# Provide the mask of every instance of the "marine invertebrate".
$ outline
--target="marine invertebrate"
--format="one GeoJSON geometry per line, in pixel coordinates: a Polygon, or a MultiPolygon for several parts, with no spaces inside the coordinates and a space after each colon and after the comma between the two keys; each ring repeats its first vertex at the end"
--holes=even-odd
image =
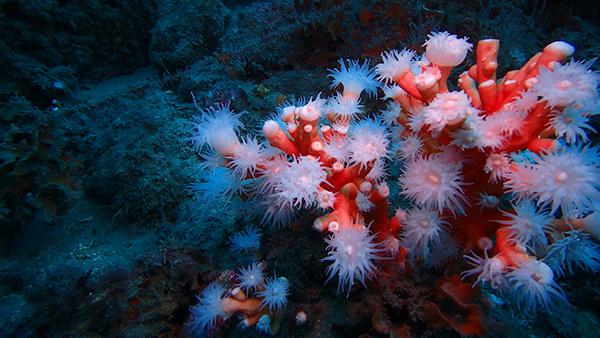
{"type": "Polygon", "coordinates": [[[402,159],[406,161],[412,162],[419,158],[422,153],[423,147],[423,143],[419,136],[414,134],[410,134],[399,141],[398,148],[398,156],[402,159]]]}
{"type": "Polygon", "coordinates": [[[433,101],[422,110],[425,124],[429,125],[430,129],[435,132],[439,132],[448,125],[454,125],[461,122],[467,115],[475,112],[471,106],[469,98],[463,91],[458,92],[439,93],[433,101]]]}
{"type": "Polygon", "coordinates": [[[490,174],[489,180],[492,182],[499,182],[511,169],[510,164],[510,160],[506,153],[492,153],[487,157],[484,169],[485,172],[490,174]]]}
{"type": "Polygon", "coordinates": [[[555,242],[550,245],[548,254],[546,255],[545,260],[552,268],[558,276],[563,276],[574,273],[575,268],[596,272],[600,271],[600,246],[591,239],[590,235],[580,230],[572,230],[565,233],[564,237],[555,242]]]}
{"type": "Polygon", "coordinates": [[[269,315],[263,314],[259,319],[256,325],[256,328],[258,332],[265,334],[271,334],[271,327],[270,329],[271,323],[271,319],[269,315]]]}
{"type": "MultiPolygon", "coordinates": [[[[441,266],[461,250],[474,252],[465,258],[470,267],[462,273],[465,278],[476,277],[475,284],[486,284],[497,291],[507,286],[516,292],[500,292],[499,296],[527,311],[552,310],[551,302],[566,303],[566,296],[556,281],[553,269],[559,274],[577,264],[595,270],[598,262],[593,258],[585,263],[571,251],[580,244],[583,251],[596,248],[580,236],[568,233],[576,229],[598,236],[597,210],[600,197],[600,158],[598,148],[578,143],[592,128],[588,122],[597,106],[599,75],[590,70],[590,63],[574,61],[561,65],[573,54],[573,48],[565,42],[558,41],[550,44],[523,65],[502,75],[497,73],[500,42],[494,39],[481,40],[475,45],[476,63],[459,76],[459,90],[449,91],[447,81],[453,68],[463,62],[474,45],[447,32],[431,32],[425,45],[424,57],[409,49],[382,52],[380,62],[372,71],[368,61],[340,61],[340,69],[329,70],[333,88],[343,87],[328,99],[318,96],[288,105],[263,125],[263,135],[273,151],[261,153],[260,160],[249,160],[235,153],[251,143],[249,137],[238,141],[236,121],[227,132],[232,140],[223,143],[218,135],[196,133],[193,143],[198,150],[206,143],[225,160],[213,162],[237,173],[244,194],[266,209],[263,220],[281,224],[289,223],[296,211],[312,209],[322,213],[313,222],[313,229],[328,233],[327,280],[338,277],[338,290],[350,290],[358,279],[362,284],[377,271],[374,261],[389,254],[402,266],[407,256],[414,268],[441,266]],[[393,157],[403,159],[398,179],[401,195],[413,204],[409,211],[400,211],[393,217],[388,216],[388,196],[395,187],[386,184],[393,157]],[[381,117],[365,117],[368,97],[374,97],[378,86],[383,88],[387,108],[381,117]],[[540,256],[552,252],[547,264],[540,256]],[[554,226],[560,220],[572,228],[554,226]],[[571,255],[572,260],[565,260],[561,255],[571,255]]],[[[205,125],[214,125],[218,109],[198,121],[205,125]]],[[[276,311],[279,301],[263,301],[276,311]]],[[[259,154],[258,141],[252,141],[255,156],[259,154]]],[[[264,299],[278,298],[264,293],[264,299]]]]}
{"type": "Polygon", "coordinates": [[[532,250],[538,249],[547,245],[546,233],[551,230],[550,224],[552,220],[548,213],[538,210],[535,206],[532,201],[524,200],[517,205],[513,205],[514,213],[508,212],[502,212],[509,220],[499,221],[502,224],[506,225],[505,229],[510,239],[527,247],[532,250]]]}
{"type": "Polygon", "coordinates": [[[375,238],[364,225],[358,224],[351,226],[344,226],[340,230],[333,233],[326,241],[328,245],[328,256],[322,260],[332,263],[327,267],[328,279],[329,280],[338,274],[338,292],[343,290],[347,287],[347,294],[348,296],[356,279],[364,284],[367,277],[373,273],[375,269],[374,260],[379,258],[377,254],[382,251],[378,244],[374,242],[375,238]]]}
{"type": "Polygon", "coordinates": [[[353,119],[363,112],[362,109],[363,108],[360,104],[359,98],[352,96],[344,96],[339,92],[335,97],[331,98],[328,102],[327,107],[331,114],[337,118],[345,121],[349,121],[353,119]]]}
{"type": "Polygon", "coordinates": [[[226,156],[233,156],[233,150],[240,145],[236,132],[245,125],[239,119],[239,114],[234,113],[227,104],[210,108],[201,111],[194,119],[192,125],[192,136],[189,138],[197,151],[201,151],[205,145],[214,150],[226,156]]]}
{"type": "Polygon", "coordinates": [[[368,165],[379,159],[387,157],[388,139],[388,131],[380,121],[368,119],[365,119],[358,122],[354,127],[348,139],[347,144],[351,164],[360,165],[360,167],[366,169],[368,165]]]}
{"type": "Polygon", "coordinates": [[[325,143],[324,147],[324,151],[330,159],[340,163],[345,163],[349,161],[350,151],[347,143],[344,137],[336,135],[333,135],[329,140],[329,141],[325,143]]]}
{"type": "MultiPolygon", "coordinates": [[[[536,81],[531,88],[531,91],[541,97],[550,107],[565,107],[575,103],[577,104],[584,105],[597,97],[597,89],[600,83],[600,73],[589,70],[595,60],[585,62],[573,60],[565,64],[558,64],[551,70],[547,68],[542,68],[536,81]]],[[[564,43],[555,46],[549,45],[550,48],[557,48],[572,49],[572,47],[564,43]]]]}
{"type": "Polygon", "coordinates": [[[302,156],[297,158],[286,166],[280,176],[281,180],[276,183],[274,196],[281,201],[289,204],[294,207],[310,207],[316,205],[320,185],[325,181],[326,173],[319,161],[311,157],[302,156]]]}
{"type": "Polygon", "coordinates": [[[334,88],[341,84],[344,91],[342,97],[351,97],[358,98],[363,91],[371,96],[375,95],[378,85],[373,72],[369,65],[369,60],[365,61],[361,64],[356,60],[347,60],[348,66],[346,64],[343,59],[339,59],[340,69],[330,69],[330,76],[332,79],[331,87],[334,88]]]}
{"type": "Polygon", "coordinates": [[[593,209],[600,197],[600,182],[595,178],[600,176],[600,158],[598,154],[598,148],[583,148],[575,146],[563,147],[555,151],[548,151],[535,158],[535,162],[532,166],[535,176],[531,190],[531,194],[536,197],[539,204],[550,206],[552,213],[559,208],[567,215],[572,215],[579,210],[583,211],[593,209]]]}
{"type": "Polygon", "coordinates": [[[443,240],[448,240],[447,224],[438,214],[435,210],[415,208],[407,212],[406,220],[403,223],[404,226],[401,235],[401,245],[409,250],[409,254],[428,260],[433,250],[439,249],[443,240]]]}
{"type": "Polygon", "coordinates": [[[392,101],[387,103],[387,105],[386,109],[381,112],[381,115],[382,119],[386,125],[386,126],[391,127],[398,124],[397,120],[400,116],[402,109],[400,105],[396,102],[392,101]]]}
{"type": "MultiPolygon", "coordinates": [[[[364,268],[357,275],[363,283],[367,273],[372,273],[375,268],[370,261],[383,251],[374,249],[387,238],[389,243],[397,243],[394,238],[398,232],[398,224],[387,216],[389,188],[385,183],[390,133],[380,119],[364,119],[354,122],[360,110],[359,100],[362,93],[375,93],[377,82],[368,62],[342,61],[338,70],[331,70],[332,87],[343,86],[342,91],[331,98],[328,105],[319,95],[308,100],[284,107],[276,118],[263,123],[263,133],[270,146],[276,151],[268,152],[262,151],[258,141],[253,137],[237,138],[234,146],[211,146],[218,137],[197,132],[192,141],[198,151],[205,143],[225,160],[214,162],[230,170],[241,180],[239,184],[248,188],[242,191],[266,208],[263,220],[278,225],[289,223],[297,210],[319,207],[324,210],[334,209],[329,213],[318,218],[314,223],[317,230],[335,232],[334,237],[345,233],[345,229],[353,226],[353,220],[360,219],[369,224],[376,235],[368,235],[367,248],[371,248],[364,268]]],[[[355,267],[338,266],[329,277],[348,270],[352,271],[352,277],[340,274],[342,285],[348,281],[352,286],[355,267]]],[[[209,117],[199,117],[203,126],[212,124],[220,108],[214,108],[209,117]]],[[[352,264],[347,260],[343,264],[352,264]]]]}
{"type": "Polygon", "coordinates": [[[254,176],[259,166],[266,162],[267,157],[261,143],[254,137],[247,137],[240,142],[239,146],[233,148],[229,156],[230,160],[227,165],[233,170],[236,175],[242,179],[248,174],[254,176]]]}
{"type": "Polygon", "coordinates": [[[450,164],[437,156],[428,156],[419,158],[407,164],[406,168],[400,179],[400,182],[403,188],[402,194],[414,200],[418,205],[442,211],[447,208],[454,212],[462,212],[466,200],[464,194],[463,179],[459,168],[450,164]]]}
{"type": "Polygon", "coordinates": [[[189,333],[194,336],[202,336],[208,334],[220,324],[226,321],[235,314],[239,314],[242,318],[240,325],[247,327],[255,326],[259,332],[265,332],[269,327],[271,316],[285,306],[287,299],[289,284],[285,277],[264,278],[262,274],[263,265],[255,263],[246,268],[241,268],[238,277],[240,279],[239,286],[225,280],[215,281],[209,284],[197,297],[198,303],[190,307],[190,316],[186,326],[189,333]]]}
{"type": "Polygon", "coordinates": [[[383,62],[375,66],[375,70],[378,75],[378,79],[390,83],[404,74],[409,70],[412,61],[415,56],[415,52],[411,50],[405,49],[401,51],[393,50],[381,54],[383,62]]]}
{"type": "Polygon", "coordinates": [[[200,296],[197,296],[198,303],[190,308],[190,319],[187,325],[187,329],[191,332],[205,332],[213,328],[216,324],[217,318],[225,319],[229,316],[222,307],[223,298],[226,290],[220,283],[213,283],[204,289],[200,296]]]}
{"type": "Polygon", "coordinates": [[[520,262],[515,266],[511,267],[511,271],[507,273],[507,277],[512,286],[512,291],[515,295],[515,299],[520,306],[527,311],[535,311],[540,307],[549,309],[557,305],[556,302],[567,303],[566,296],[561,287],[555,282],[553,273],[550,267],[543,262],[533,259],[520,262]]]}
{"type": "Polygon", "coordinates": [[[273,277],[266,280],[263,290],[258,292],[258,296],[263,298],[260,306],[267,306],[271,312],[276,312],[283,308],[287,302],[287,298],[288,294],[289,284],[288,280],[284,277],[273,277]]]}
{"type": "MultiPolygon", "coordinates": [[[[509,71],[503,76],[497,74],[500,43],[494,39],[480,40],[475,47],[477,63],[459,76],[460,92],[450,92],[446,82],[452,68],[462,62],[473,46],[465,40],[445,32],[430,34],[426,45],[426,58],[419,59],[413,51],[383,52],[382,63],[376,66],[381,79],[386,81],[385,99],[393,100],[402,108],[394,120],[400,127],[399,135],[391,134],[404,145],[417,145],[400,150],[401,156],[409,160],[400,176],[401,192],[419,207],[442,213],[451,235],[438,239],[437,227],[419,228],[413,221],[415,208],[403,217],[401,246],[407,248],[410,255],[426,257],[430,252],[441,252],[439,242],[457,241],[465,248],[477,248],[482,238],[497,238],[484,248],[483,255],[467,256],[467,260],[473,267],[463,273],[465,277],[477,276],[477,283],[485,283],[495,288],[505,285],[511,285],[518,292],[502,296],[523,299],[515,302],[526,310],[552,309],[548,304],[556,299],[565,300],[564,294],[556,282],[551,268],[534,255],[544,255],[555,242],[568,237],[565,229],[551,226],[558,218],[571,217],[578,230],[595,233],[594,221],[586,221],[597,207],[592,200],[597,200],[598,154],[597,148],[579,144],[564,146],[551,137],[561,137],[570,143],[585,139],[598,97],[598,73],[591,71],[589,62],[572,61],[562,65],[574,52],[573,46],[561,41],[551,43],[519,69],[509,71]],[[427,243],[426,230],[430,230],[433,246],[415,243],[427,243]],[[415,134],[422,143],[405,141],[415,134]],[[503,202],[511,200],[514,204],[506,206],[503,202]],[[500,219],[496,226],[490,222],[500,219]],[[481,207],[473,207],[475,200],[481,207]]],[[[553,256],[560,257],[560,244],[556,244],[553,256]]],[[[558,271],[568,267],[554,262],[558,271]]],[[[571,245],[588,241],[572,241],[571,245]]],[[[432,220],[425,220],[424,224],[432,224],[432,220]]]]}
{"type": "Polygon", "coordinates": [[[236,193],[240,192],[243,188],[233,172],[221,167],[218,167],[210,171],[202,171],[200,172],[198,181],[189,185],[187,189],[191,194],[197,196],[201,199],[210,201],[222,198],[228,198],[236,193]]]}
{"type": "Polygon", "coordinates": [[[594,128],[589,123],[591,117],[597,114],[598,109],[594,107],[581,106],[577,107],[571,105],[562,110],[557,110],[552,112],[549,124],[555,131],[556,136],[563,139],[568,143],[577,143],[578,141],[589,142],[587,135],[588,132],[595,132],[594,128]]]}
{"type": "Polygon", "coordinates": [[[239,273],[237,275],[239,282],[239,286],[247,293],[250,291],[255,291],[265,283],[265,279],[263,271],[264,267],[261,263],[253,263],[246,268],[243,267],[239,269],[239,273]]]}
{"type": "Polygon", "coordinates": [[[301,310],[297,312],[295,318],[295,322],[296,326],[300,326],[307,322],[308,317],[305,311],[301,310]]]}
{"type": "Polygon", "coordinates": [[[499,198],[497,196],[486,194],[488,193],[480,193],[479,196],[479,200],[478,204],[480,205],[482,209],[494,209],[498,207],[500,202],[499,198]]]}
{"type": "Polygon", "coordinates": [[[474,284],[483,283],[487,283],[495,289],[496,289],[507,284],[506,276],[507,268],[503,260],[498,256],[489,257],[486,249],[484,251],[484,256],[481,257],[473,253],[470,255],[463,256],[472,267],[462,272],[463,279],[472,276],[477,275],[477,278],[474,284]]]}
{"type": "Polygon", "coordinates": [[[236,252],[246,251],[260,248],[261,232],[257,227],[253,226],[248,226],[243,230],[239,232],[234,233],[231,238],[231,249],[236,252]]]}
{"type": "Polygon", "coordinates": [[[458,65],[463,62],[468,52],[472,49],[473,45],[467,42],[467,38],[458,39],[458,37],[447,32],[433,32],[428,35],[428,40],[423,44],[426,48],[426,56],[429,61],[436,65],[444,67],[453,67],[458,65]]]}

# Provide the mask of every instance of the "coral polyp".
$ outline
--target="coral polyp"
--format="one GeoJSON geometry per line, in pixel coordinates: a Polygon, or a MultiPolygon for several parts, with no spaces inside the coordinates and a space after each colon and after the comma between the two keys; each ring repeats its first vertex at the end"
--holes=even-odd
{"type": "Polygon", "coordinates": [[[333,233],[326,241],[328,245],[328,256],[322,260],[330,263],[327,269],[328,275],[328,280],[338,275],[338,292],[342,291],[346,288],[348,295],[354,284],[355,280],[365,285],[365,282],[369,276],[372,276],[375,270],[375,260],[380,258],[379,254],[382,250],[379,245],[375,242],[375,238],[364,225],[358,224],[349,227],[344,227],[338,231],[333,233]]]}

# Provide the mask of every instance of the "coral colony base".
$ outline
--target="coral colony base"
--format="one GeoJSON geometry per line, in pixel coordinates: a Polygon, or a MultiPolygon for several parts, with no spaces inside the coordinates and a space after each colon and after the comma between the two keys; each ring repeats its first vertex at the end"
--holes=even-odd
{"type": "MultiPolygon", "coordinates": [[[[331,70],[332,87],[344,90],[327,99],[318,96],[287,106],[263,124],[264,143],[254,136],[238,137],[243,126],[238,115],[223,105],[202,110],[195,120],[191,142],[203,158],[204,183],[194,184],[191,190],[209,197],[243,194],[265,208],[263,223],[279,226],[289,224],[298,210],[317,209],[324,213],[312,223],[315,229],[326,234],[328,279],[338,278],[338,291],[348,294],[357,280],[362,284],[377,276],[376,263],[399,264],[409,263],[412,268],[442,265],[447,258],[462,250],[465,255],[464,279],[487,288],[522,311],[550,311],[558,304],[570,306],[556,278],[571,274],[575,267],[595,271],[600,269],[600,250],[595,242],[600,236],[600,149],[586,145],[589,117],[597,113],[599,74],[590,70],[591,62],[569,60],[575,49],[563,41],[552,42],[519,69],[509,71],[502,77],[497,76],[499,40],[480,40],[475,48],[476,63],[458,77],[460,90],[450,90],[446,82],[454,66],[461,64],[473,46],[466,40],[444,32],[429,34],[422,57],[409,49],[382,53],[382,62],[371,69],[368,61],[340,61],[340,68],[331,70]],[[398,210],[389,218],[387,164],[401,158],[400,194],[413,202],[411,210],[398,210]],[[378,87],[382,88],[388,109],[373,117],[365,117],[361,100],[377,96],[378,87]]],[[[242,324],[267,332],[271,316],[285,306],[289,283],[284,277],[264,278],[262,263],[240,269],[232,290],[215,281],[206,288],[191,311],[190,332],[208,332],[235,313],[243,315],[242,324]]],[[[260,234],[255,228],[234,237],[235,250],[258,246],[260,234]]]]}

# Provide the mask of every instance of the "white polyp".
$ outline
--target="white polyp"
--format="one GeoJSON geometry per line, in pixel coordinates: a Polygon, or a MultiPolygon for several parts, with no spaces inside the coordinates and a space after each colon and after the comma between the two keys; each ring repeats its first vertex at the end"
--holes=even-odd
{"type": "Polygon", "coordinates": [[[566,42],[562,41],[556,41],[551,43],[544,48],[544,51],[549,52],[556,53],[565,57],[569,57],[570,56],[574,53],[575,49],[573,46],[566,42]]]}
{"type": "Polygon", "coordinates": [[[434,76],[430,74],[426,73],[422,73],[415,77],[414,82],[415,86],[421,91],[426,90],[434,86],[436,83],[438,79],[434,76]]]}
{"type": "Polygon", "coordinates": [[[377,185],[376,188],[377,191],[379,195],[385,198],[387,198],[388,197],[390,192],[387,183],[383,182],[382,183],[377,185]]]}
{"type": "Polygon", "coordinates": [[[316,141],[311,144],[311,148],[314,152],[315,151],[319,152],[323,150],[323,143],[319,141],[316,141]]]}
{"type": "Polygon", "coordinates": [[[454,67],[463,62],[468,51],[472,49],[472,44],[468,43],[466,38],[460,39],[455,35],[452,35],[447,32],[433,32],[428,35],[428,39],[424,45],[426,48],[425,55],[430,62],[436,65],[444,67],[454,67]]]}
{"type": "Polygon", "coordinates": [[[364,193],[367,193],[371,192],[373,186],[372,185],[369,181],[364,181],[360,184],[359,189],[360,191],[364,193]]]}
{"type": "Polygon", "coordinates": [[[307,105],[303,107],[301,107],[299,112],[299,116],[302,120],[310,122],[312,121],[316,121],[319,117],[321,112],[312,105],[307,105]]]}
{"type": "Polygon", "coordinates": [[[338,222],[334,221],[333,221],[328,224],[328,231],[334,233],[334,232],[338,232],[340,229],[340,225],[338,222]]]}
{"type": "Polygon", "coordinates": [[[294,120],[297,108],[294,106],[289,106],[282,109],[281,119],[285,122],[291,122],[294,120]]]}
{"type": "Polygon", "coordinates": [[[263,132],[266,138],[271,138],[277,135],[277,134],[280,130],[280,128],[277,122],[273,120],[269,120],[264,123],[263,128],[263,132]]]}
{"type": "Polygon", "coordinates": [[[315,129],[314,128],[312,125],[308,124],[303,127],[304,132],[308,134],[313,133],[311,132],[315,129]]]}

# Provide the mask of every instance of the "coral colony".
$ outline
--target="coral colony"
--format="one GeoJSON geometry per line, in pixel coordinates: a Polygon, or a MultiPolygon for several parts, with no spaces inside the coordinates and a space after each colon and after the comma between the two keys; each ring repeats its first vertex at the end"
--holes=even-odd
{"type": "MultiPolygon", "coordinates": [[[[457,89],[448,88],[447,80],[453,68],[461,64],[474,46],[466,40],[444,32],[429,34],[422,57],[408,49],[383,52],[381,62],[371,69],[368,62],[340,61],[340,69],[330,70],[331,87],[344,89],[327,99],[319,96],[284,107],[263,126],[264,143],[254,136],[237,136],[243,127],[238,115],[225,106],[207,108],[195,120],[191,141],[204,160],[205,183],[193,185],[193,190],[209,196],[246,195],[265,208],[263,222],[277,226],[289,224],[299,210],[314,209],[323,215],[314,219],[313,228],[324,233],[328,251],[324,258],[329,279],[337,278],[338,292],[348,295],[355,283],[377,277],[376,264],[408,264],[414,269],[443,264],[450,256],[465,252],[462,279],[481,286],[523,311],[551,311],[556,305],[571,306],[556,279],[574,272],[574,267],[595,271],[600,269],[600,250],[595,242],[600,236],[600,149],[586,145],[589,118],[597,113],[599,74],[590,70],[591,62],[569,60],[575,49],[563,41],[552,42],[519,69],[509,71],[502,78],[497,75],[499,40],[480,40],[475,48],[476,64],[460,75],[457,89]],[[413,203],[411,209],[389,212],[387,174],[389,162],[401,159],[400,194],[413,203]],[[388,109],[368,118],[362,106],[363,99],[376,97],[381,87],[388,109]]],[[[285,277],[264,278],[261,263],[239,270],[238,286],[229,291],[215,282],[205,289],[192,311],[191,329],[198,331],[210,330],[234,313],[242,313],[244,326],[260,325],[285,306],[289,284],[285,277]]],[[[258,230],[252,229],[234,241],[239,249],[250,245],[243,243],[258,230]]]]}

